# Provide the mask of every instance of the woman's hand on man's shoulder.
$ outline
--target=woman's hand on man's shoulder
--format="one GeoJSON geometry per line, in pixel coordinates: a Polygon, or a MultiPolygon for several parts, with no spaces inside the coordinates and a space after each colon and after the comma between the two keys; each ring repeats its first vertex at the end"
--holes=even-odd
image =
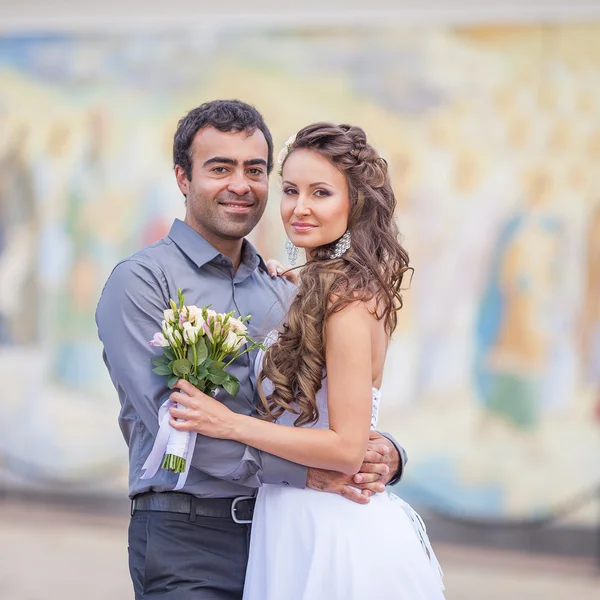
{"type": "Polygon", "coordinates": [[[299,285],[299,274],[297,270],[290,269],[286,270],[280,262],[275,259],[269,259],[266,263],[268,270],[269,275],[274,279],[277,277],[282,277],[295,285],[299,285]]]}

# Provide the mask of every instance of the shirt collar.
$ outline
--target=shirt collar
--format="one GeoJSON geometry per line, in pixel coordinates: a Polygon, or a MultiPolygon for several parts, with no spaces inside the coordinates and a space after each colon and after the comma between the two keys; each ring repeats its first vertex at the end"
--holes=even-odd
{"type": "MultiPolygon", "coordinates": [[[[196,264],[199,268],[222,254],[217,250],[196,231],[187,224],[179,219],[175,219],[168,236],[180,249],[186,256],[196,264]]],[[[248,240],[244,239],[242,249],[241,266],[243,265],[253,271],[258,267],[266,272],[268,271],[265,263],[254,247],[248,240]]]]}

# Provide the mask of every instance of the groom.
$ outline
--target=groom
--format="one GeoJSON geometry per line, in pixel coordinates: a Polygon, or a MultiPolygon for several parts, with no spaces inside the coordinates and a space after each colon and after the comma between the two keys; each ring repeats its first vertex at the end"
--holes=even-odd
{"type": "MultiPolygon", "coordinates": [[[[267,202],[268,176],[274,166],[272,137],[260,114],[253,107],[238,101],[212,101],[192,110],[180,121],[174,139],[174,166],[178,185],[186,200],[185,223],[176,219],[167,237],[120,262],[108,279],[97,307],[96,320],[104,351],[103,356],[121,403],[119,423],[129,449],[129,495],[132,500],[132,515],[129,528],[129,563],[136,599],[159,598],[166,600],[240,600],[242,596],[255,491],[263,483],[307,487],[342,495],[354,502],[367,503],[369,493],[383,491],[384,485],[399,480],[405,459],[391,440],[374,433],[360,473],[354,477],[300,466],[233,441],[198,436],[187,481],[180,492],[173,492],[178,475],[161,469],[152,479],[139,479],[158,430],[158,409],[170,394],[165,378],[152,373],[151,359],[157,352],[146,343],[160,327],[165,309],[181,287],[187,304],[210,305],[219,312],[235,311],[242,315],[252,315],[248,333],[259,339],[283,321],[294,287],[282,278],[271,278],[262,258],[245,238],[259,222],[267,202]]],[[[255,415],[257,396],[252,356],[247,354],[231,365],[231,372],[240,380],[240,391],[234,400],[224,392],[218,397],[233,411],[255,415]]]]}

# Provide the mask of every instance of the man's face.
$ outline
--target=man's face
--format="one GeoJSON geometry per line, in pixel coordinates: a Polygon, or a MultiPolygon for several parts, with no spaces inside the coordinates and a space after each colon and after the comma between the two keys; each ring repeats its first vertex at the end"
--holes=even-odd
{"type": "Polygon", "coordinates": [[[268,192],[267,164],[268,150],[266,139],[259,129],[250,135],[246,132],[221,132],[210,126],[202,129],[197,133],[192,144],[192,176],[190,182],[179,164],[175,170],[180,191],[187,197],[187,208],[186,221],[213,244],[219,240],[235,240],[243,238],[256,226],[265,210],[268,192]]]}

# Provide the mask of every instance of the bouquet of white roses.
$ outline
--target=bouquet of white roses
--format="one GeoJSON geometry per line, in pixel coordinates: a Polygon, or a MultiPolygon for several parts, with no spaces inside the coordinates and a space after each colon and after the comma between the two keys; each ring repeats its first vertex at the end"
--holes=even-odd
{"type": "MultiPolygon", "coordinates": [[[[179,379],[185,379],[204,393],[212,395],[222,386],[233,398],[239,392],[239,380],[226,371],[227,367],[242,355],[262,345],[254,341],[248,334],[246,323],[251,317],[236,318],[233,313],[217,313],[208,307],[185,306],[183,293],[178,289],[178,305],[171,299],[169,308],[165,310],[161,329],[148,344],[163,348],[163,355],[152,359],[154,373],[168,377],[168,386],[173,387],[179,379]]],[[[143,467],[146,471],[142,478],[152,477],[158,469],[158,463],[164,469],[184,475],[175,489],[182,487],[189,468],[188,454],[193,451],[196,433],[177,431],[169,425],[169,408],[174,404],[168,399],[161,407],[159,414],[160,428],[152,451],[143,467]]]]}

